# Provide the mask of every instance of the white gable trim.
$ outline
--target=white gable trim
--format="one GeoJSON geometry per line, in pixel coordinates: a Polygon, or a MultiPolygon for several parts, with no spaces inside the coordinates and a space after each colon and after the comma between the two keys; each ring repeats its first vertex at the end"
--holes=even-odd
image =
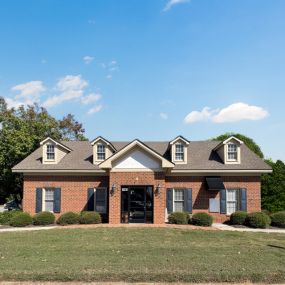
{"type": "Polygon", "coordinates": [[[162,164],[161,163],[162,168],[173,168],[174,166],[174,164],[166,159],[138,140],[135,140],[129,144],[119,151],[107,159],[103,162],[99,164],[99,167],[105,169],[103,168],[111,169],[112,167],[112,162],[125,154],[137,146],[142,149],[148,153],[152,156],[160,160],[162,164]]]}
{"type": "Polygon", "coordinates": [[[222,145],[226,145],[229,141],[234,140],[240,144],[240,145],[244,143],[244,142],[240,140],[234,136],[230,136],[230,137],[218,144],[213,150],[215,151],[221,147],[222,145]]]}
{"type": "Polygon", "coordinates": [[[66,150],[70,152],[71,151],[72,151],[71,149],[60,143],[49,137],[48,137],[39,143],[41,144],[39,145],[44,145],[46,142],[51,141],[56,145],[61,147],[66,150]]]}
{"type": "Polygon", "coordinates": [[[92,146],[96,144],[97,142],[102,141],[111,148],[112,148],[113,151],[116,151],[115,147],[108,141],[102,137],[100,136],[98,137],[92,141],[91,140],[91,144],[92,146]]]}
{"type": "Polygon", "coordinates": [[[178,140],[182,140],[186,145],[189,145],[189,141],[184,138],[181,136],[177,136],[174,140],[170,141],[170,145],[171,145],[178,141],[178,140]]]}

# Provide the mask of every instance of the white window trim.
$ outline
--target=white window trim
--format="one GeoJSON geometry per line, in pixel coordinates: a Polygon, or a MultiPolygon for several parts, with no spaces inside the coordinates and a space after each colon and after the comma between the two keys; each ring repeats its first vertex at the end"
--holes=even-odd
{"type": "MultiPolygon", "coordinates": [[[[239,190],[241,189],[237,188],[228,188],[230,189],[226,189],[226,215],[230,215],[233,213],[229,213],[228,210],[228,191],[234,191],[238,192],[236,194],[236,211],[239,211],[241,202],[240,199],[239,190]]],[[[234,201],[229,201],[232,202],[234,201]]]]}
{"type": "Polygon", "coordinates": [[[48,143],[46,145],[46,160],[50,162],[52,162],[56,161],[56,146],[54,144],[48,143]],[[48,158],[48,153],[50,154],[53,152],[48,152],[48,146],[53,146],[53,150],[54,158],[51,158],[53,159],[48,158]]]}
{"type": "MultiPolygon", "coordinates": [[[[185,190],[185,188],[175,188],[177,189],[173,189],[173,191],[172,196],[173,194],[172,200],[172,204],[173,212],[176,212],[175,206],[175,202],[183,202],[183,209],[182,213],[183,212],[185,211],[184,207],[185,197],[184,195],[184,198],[183,200],[175,200],[175,191],[180,190],[185,191],[185,190]]],[[[185,192],[182,194],[185,195],[185,194],[185,192]]]]}
{"type": "Polygon", "coordinates": [[[98,143],[96,146],[96,151],[97,161],[104,161],[106,158],[106,146],[102,143],[98,143]],[[99,146],[103,146],[104,148],[104,152],[102,151],[99,152],[99,150],[98,152],[99,146]],[[104,159],[99,159],[98,153],[99,154],[104,154],[104,159]]]}
{"type": "MultiPolygon", "coordinates": [[[[45,208],[46,189],[52,189],[54,191],[56,187],[44,187],[46,188],[42,188],[42,211],[47,211],[45,208]]],[[[54,211],[50,211],[48,212],[54,213],[54,211]]],[[[54,198],[53,203],[55,203],[55,199],[54,198]]]]}
{"type": "Polygon", "coordinates": [[[234,161],[234,162],[238,161],[238,147],[237,145],[233,143],[229,143],[228,145],[227,143],[227,160],[230,161],[234,161]],[[235,159],[230,159],[229,157],[229,153],[235,153],[237,158],[235,159]],[[236,147],[236,151],[235,152],[233,151],[229,151],[229,147],[230,145],[234,145],[236,147]]]}

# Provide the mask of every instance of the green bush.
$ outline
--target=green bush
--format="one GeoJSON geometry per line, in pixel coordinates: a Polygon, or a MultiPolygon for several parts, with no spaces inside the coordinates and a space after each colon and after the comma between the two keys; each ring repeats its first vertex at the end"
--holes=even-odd
{"type": "Polygon", "coordinates": [[[259,228],[266,228],[270,225],[271,221],[270,217],[264,213],[262,212],[254,212],[256,213],[251,213],[247,215],[246,221],[246,225],[250,226],[248,227],[259,228]]]}
{"type": "Polygon", "coordinates": [[[277,212],[271,215],[271,225],[274,226],[282,228],[285,228],[285,211],[279,211],[281,212],[277,212]]]}
{"type": "Polygon", "coordinates": [[[5,225],[9,225],[10,221],[12,218],[20,213],[22,213],[22,211],[18,210],[13,210],[11,211],[7,211],[0,213],[0,224],[5,225]]]}
{"type": "Polygon", "coordinates": [[[193,225],[202,226],[211,226],[213,222],[213,217],[210,215],[206,213],[202,212],[198,213],[196,213],[192,215],[191,222],[193,225]]]}
{"type": "Polygon", "coordinates": [[[79,218],[80,218],[79,214],[72,212],[67,212],[63,214],[58,218],[57,223],[61,225],[76,224],[80,223],[79,222],[79,218]]]}
{"type": "Polygon", "coordinates": [[[168,220],[170,224],[188,224],[189,222],[189,214],[186,212],[174,212],[172,213],[168,216],[168,220]]]}
{"type": "Polygon", "coordinates": [[[55,220],[55,217],[53,213],[45,211],[41,212],[40,212],[34,215],[33,220],[33,224],[36,225],[47,225],[54,224],[55,220]]]}
{"type": "Polygon", "coordinates": [[[32,218],[29,213],[22,212],[12,217],[9,224],[14,227],[24,227],[32,224],[33,221],[32,218]]]}
{"type": "Polygon", "coordinates": [[[81,213],[80,218],[79,220],[80,224],[98,224],[102,222],[101,216],[100,214],[96,212],[91,212],[85,211],[81,213]]]}
{"type": "Polygon", "coordinates": [[[236,212],[232,214],[231,213],[230,219],[230,223],[233,225],[244,225],[246,220],[247,214],[246,212],[242,211],[238,211],[236,212]]]}

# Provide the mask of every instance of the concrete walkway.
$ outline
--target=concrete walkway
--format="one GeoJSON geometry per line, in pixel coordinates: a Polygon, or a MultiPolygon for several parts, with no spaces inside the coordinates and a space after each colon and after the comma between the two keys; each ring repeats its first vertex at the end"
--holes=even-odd
{"type": "Polygon", "coordinates": [[[255,232],[272,233],[281,233],[285,234],[285,229],[264,229],[246,228],[237,228],[229,225],[218,223],[214,223],[212,226],[217,229],[219,230],[226,231],[230,231],[247,232],[255,232]]]}
{"type": "Polygon", "coordinates": [[[190,225],[185,225],[163,224],[159,225],[149,224],[117,224],[119,225],[101,224],[79,225],[78,224],[74,225],[62,226],[55,225],[49,226],[38,226],[34,227],[32,226],[15,228],[11,227],[0,226],[0,233],[11,232],[16,232],[35,231],[57,229],[81,229],[104,228],[167,228],[189,230],[197,230],[220,231],[218,230],[227,231],[250,232],[276,233],[280,233],[285,234],[285,229],[264,229],[242,228],[236,228],[229,225],[219,223],[215,223],[210,227],[201,227],[190,225]]]}

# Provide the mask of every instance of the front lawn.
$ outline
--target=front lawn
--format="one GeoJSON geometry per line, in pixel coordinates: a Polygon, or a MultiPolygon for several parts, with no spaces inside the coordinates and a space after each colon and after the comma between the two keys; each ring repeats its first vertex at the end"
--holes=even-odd
{"type": "Polygon", "coordinates": [[[133,282],[152,281],[210,282],[239,281],[268,282],[285,282],[285,235],[275,234],[190,230],[159,228],[107,228],[85,229],[67,229],[69,228],[35,232],[0,233],[0,280],[51,280],[68,281],[72,280],[89,281],[129,281],[133,282]]]}

